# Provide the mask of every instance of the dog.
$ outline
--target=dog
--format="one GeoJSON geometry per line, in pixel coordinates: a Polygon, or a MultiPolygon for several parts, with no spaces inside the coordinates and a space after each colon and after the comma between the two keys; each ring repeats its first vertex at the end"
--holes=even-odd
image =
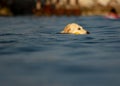
{"type": "Polygon", "coordinates": [[[87,30],[83,29],[83,27],[75,23],[70,23],[72,24],[68,24],[64,29],[64,30],[59,33],[66,34],[77,34],[75,35],[84,34],[90,34],[87,30]]]}

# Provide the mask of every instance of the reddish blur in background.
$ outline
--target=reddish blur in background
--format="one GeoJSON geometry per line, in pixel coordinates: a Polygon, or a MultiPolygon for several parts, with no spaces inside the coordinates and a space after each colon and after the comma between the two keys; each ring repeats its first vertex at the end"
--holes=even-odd
{"type": "Polygon", "coordinates": [[[28,15],[45,16],[50,16],[55,15],[59,16],[64,15],[71,16],[75,15],[73,16],[78,16],[95,15],[105,15],[110,12],[110,11],[114,9],[118,15],[119,13],[120,15],[120,0],[23,0],[25,1],[21,0],[0,0],[0,16],[9,16],[24,15],[28,15]]]}

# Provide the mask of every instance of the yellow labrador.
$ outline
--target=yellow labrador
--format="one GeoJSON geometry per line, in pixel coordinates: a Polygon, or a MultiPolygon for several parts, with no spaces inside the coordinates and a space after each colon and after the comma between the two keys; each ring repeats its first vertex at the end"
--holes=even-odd
{"type": "Polygon", "coordinates": [[[83,29],[83,27],[75,23],[70,23],[72,24],[69,24],[65,27],[63,31],[61,31],[61,33],[66,34],[89,34],[89,32],[87,30],[83,29]]]}

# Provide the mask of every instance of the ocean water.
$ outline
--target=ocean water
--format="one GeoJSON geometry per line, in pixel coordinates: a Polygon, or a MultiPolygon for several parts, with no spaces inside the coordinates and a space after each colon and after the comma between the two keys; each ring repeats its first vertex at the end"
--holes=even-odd
{"type": "Polygon", "coordinates": [[[16,17],[0,17],[0,86],[120,86],[120,19],[116,20],[112,19],[108,19],[104,17],[100,16],[78,17],[68,17],[64,16],[60,17],[52,16],[54,17],[48,17],[22,16],[16,17]],[[73,22],[78,23],[92,34],[84,35],[59,34],[58,34],[66,25],[73,22]]]}

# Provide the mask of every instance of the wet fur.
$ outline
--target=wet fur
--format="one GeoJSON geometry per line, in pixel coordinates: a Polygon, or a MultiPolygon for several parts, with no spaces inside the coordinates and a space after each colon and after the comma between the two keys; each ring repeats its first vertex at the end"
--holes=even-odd
{"type": "Polygon", "coordinates": [[[60,32],[63,34],[89,34],[89,32],[87,30],[83,29],[83,27],[75,23],[70,23],[72,24],[69,24],[65,27],[63,31],[60,32]]]}

